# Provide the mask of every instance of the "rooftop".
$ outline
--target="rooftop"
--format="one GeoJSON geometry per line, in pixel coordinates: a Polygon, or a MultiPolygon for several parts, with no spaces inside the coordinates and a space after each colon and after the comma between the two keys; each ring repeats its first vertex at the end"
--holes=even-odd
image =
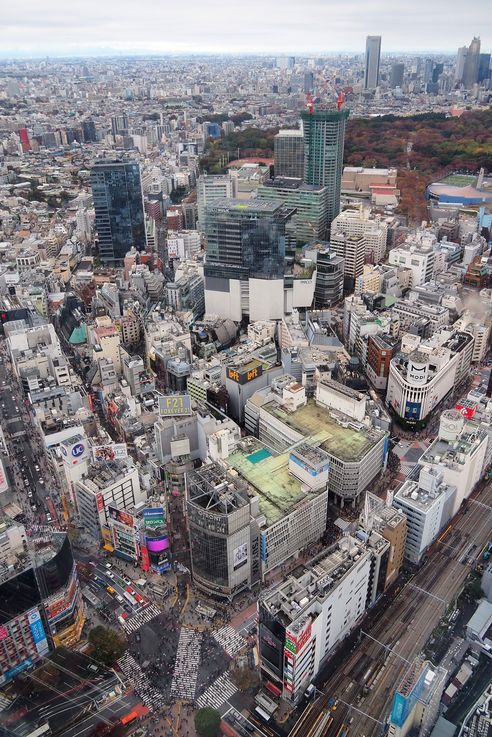
{"type": "Polygon", "coordinates": [[[317,496],[321,491],[304,490],[302,482],[289,473],[288,465],[289,461],[289,452],[274,456],[258,439],[247,437],[241,444],[242,448],[228,457],[227,461],[254,489],[258,497],[260,514],[264,515],[268,526],[272,525],[290,513],[308,497],[317,496]]]}
{"type": "Polygon", "coordinates": [[[286,626],[297,620],[306,620],[304,616],[316,616],[314,611],[310,611],[313,603],[318,599],[323,600],[339,583],[352,567],[361,563],[361,559],[367,555],[368,551],[365,543],[347,535],[327,552],[315,559],[314,563],[306,566],[298,576],[292,575],[272,589],[266,591],[260,598],[260,602],[272,615],[286,626]]]}
{"type": "Polygon", "coordinates": [[[293,412],[289,412],[275,401],[267,402],[262,408],[289,427],[303,435],[310,438],[324,450],[343,461],[352,462],[361,460],[383,436],[382,432],[365,426],[352,420],[344,415],[340,415],[340,422],[335,418],[334,413],[317,405],[311,398],[306,404],[293,412]]]}
{"type": "Polygon", "coordinates": [[[444,494],[448,492],[451,487],[444,483],[439,484],[432,493],[427,490],[420,487],[418,481],[407,479],[394,496],[394,505],[398,508],[398,502],[407,504],[426,513],[438,499],[444,494]]]}

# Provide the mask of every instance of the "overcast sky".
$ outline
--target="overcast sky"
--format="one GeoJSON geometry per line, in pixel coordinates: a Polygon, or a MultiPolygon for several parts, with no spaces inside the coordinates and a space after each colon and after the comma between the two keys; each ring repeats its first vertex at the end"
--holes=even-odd
{"type": "Polygon", "coordinates": [[[159,52],[294,53],[303,54],[345,51],[362,52],[367,34],[382,35],[382,51],[455,52],[459,45],[469,44],[473,35],[481,35],[483,50],[492,50],[492,0],[182,0],[21,0],[7,0],[3,5],[0,23],[2,54],[107,53],[111,50],[126,52],[159,52]]]}

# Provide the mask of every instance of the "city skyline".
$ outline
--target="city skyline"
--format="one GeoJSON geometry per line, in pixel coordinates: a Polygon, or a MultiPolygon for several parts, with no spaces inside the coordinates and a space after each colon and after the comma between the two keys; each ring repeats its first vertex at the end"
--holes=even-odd
{"type": "Polygon", "coordinates": [[[454,0],[446,4],[446,13],[442,14],[443,4],[431,5],[419,0],[409,8],[398,8],[398,24],[394,24],[394,7],[386,0],[379,0],[369,6],[361,0],[325,2],[310,0],[304,4],[300,16],[298,2],[274,0],[268,4],[269,13],[265,15],[265,5],[257,0],[243,5],[234,0],[225,7],[215,0],[208,4],[206,10],[195,0],[188,4],[186,16],[178,6],[151,6],[146,2],[140,5],[138,15],[129,3],[96,5],[92,0],[85,4],[83,15],[56,0],[45,2],[42,7],[28,0],[27,5],[7,7],[2,20],[3,35],[8,41],[1,53],[1,57],[51,55],[169,54],[210,53],[238,54],[253,53],[295,53],[304,55],[324,53],[364,53],[366,35],[382,35],[382,53],[453,53],[475,35],[480,35],[486,48],[488,38],[492,37],[492,18],[483,16],[484,0],[472,0],[466,6],[454,0]]]}

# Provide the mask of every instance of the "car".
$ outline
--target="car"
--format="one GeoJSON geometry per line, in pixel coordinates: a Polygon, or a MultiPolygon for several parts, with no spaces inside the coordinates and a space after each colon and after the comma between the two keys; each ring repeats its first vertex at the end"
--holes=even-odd
{"type": "Polygon", "coordinates": [[[35,469],[38,473],[40,470],[40,469],[39,465],[35,464],[35,469]]]}
{"type": "Polygon", "coordinates": [[[42,485],[44,485],[44,479],[40,478],[39,480],[39,484],[42,485]]]}
{"type": "Polygon", "coordinates": [[[32,498],[33,496],[33,495],[32,491],[28,491],[28,495],[27,493],[28,498],[32,498]]]}
{"type": "Polygon", "coordinates": [[[48,523],[52,522],[52,517],[50,513],[47,513],[46,516],[46,520],[48,523]]]}
{"type": "Polygon", "coordinates": [[[113,569],[112,568],[112,564],[108,562],[108,563],[105,564],[105,568],[109,570],[113,569]]]}
{"type": "Polygon", "coordinates": [[[134,597],[138,603],[142,603],[144,600],[142,596],[140,594],[136,593],[135,592],[134,597]]]}
{"type": "Polygon", "coordinates": [[[31,508],[33,511],[37,511],[37,505],[33,503],[31,503],[31,508]]]}
{"type": "Polygon", "coordinates": [[[107,571],[106,576],[112,580],[114,580],[115,577],[113,573],[112,572],[108,572],[107,571]]]}

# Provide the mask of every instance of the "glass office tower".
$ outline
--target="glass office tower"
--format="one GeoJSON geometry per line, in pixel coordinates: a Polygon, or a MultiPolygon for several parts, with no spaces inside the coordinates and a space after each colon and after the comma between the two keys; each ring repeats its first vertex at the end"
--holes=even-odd
{"type": "Polygon", "coordinates": [[[313,112],[305,111],[301,113],[304,132],[304,180],[307,184],[324,186],[327,190],[327,228],[331,225],[332,220],[339,214],[341,181],[343,163],[344,143],[346,123],[349,114],[349,110],[340,110],[320,109],[313,112]]]}
{"type": "Polygon", "coordinates": [[[246,201],[223,198],[206,209],[204,228],[207,238],[207,256],[205,266],[205,276],[226,279],[282,279],[285,271],[285,252],[286,224],[296,211],[278,202],[256,199],[246,201]]]}
{"type": "Polygon", "coordinates": [[[98,247],[100,259],[106,263],[121,263],[127,252],[133,247],[140,251],[145,249],[146,242],[143,199],[139,164],[135,162],[109,161],[96,162],[92,168],[90,177],[95,211],[95,225],[98,238],[98,247]]]}

